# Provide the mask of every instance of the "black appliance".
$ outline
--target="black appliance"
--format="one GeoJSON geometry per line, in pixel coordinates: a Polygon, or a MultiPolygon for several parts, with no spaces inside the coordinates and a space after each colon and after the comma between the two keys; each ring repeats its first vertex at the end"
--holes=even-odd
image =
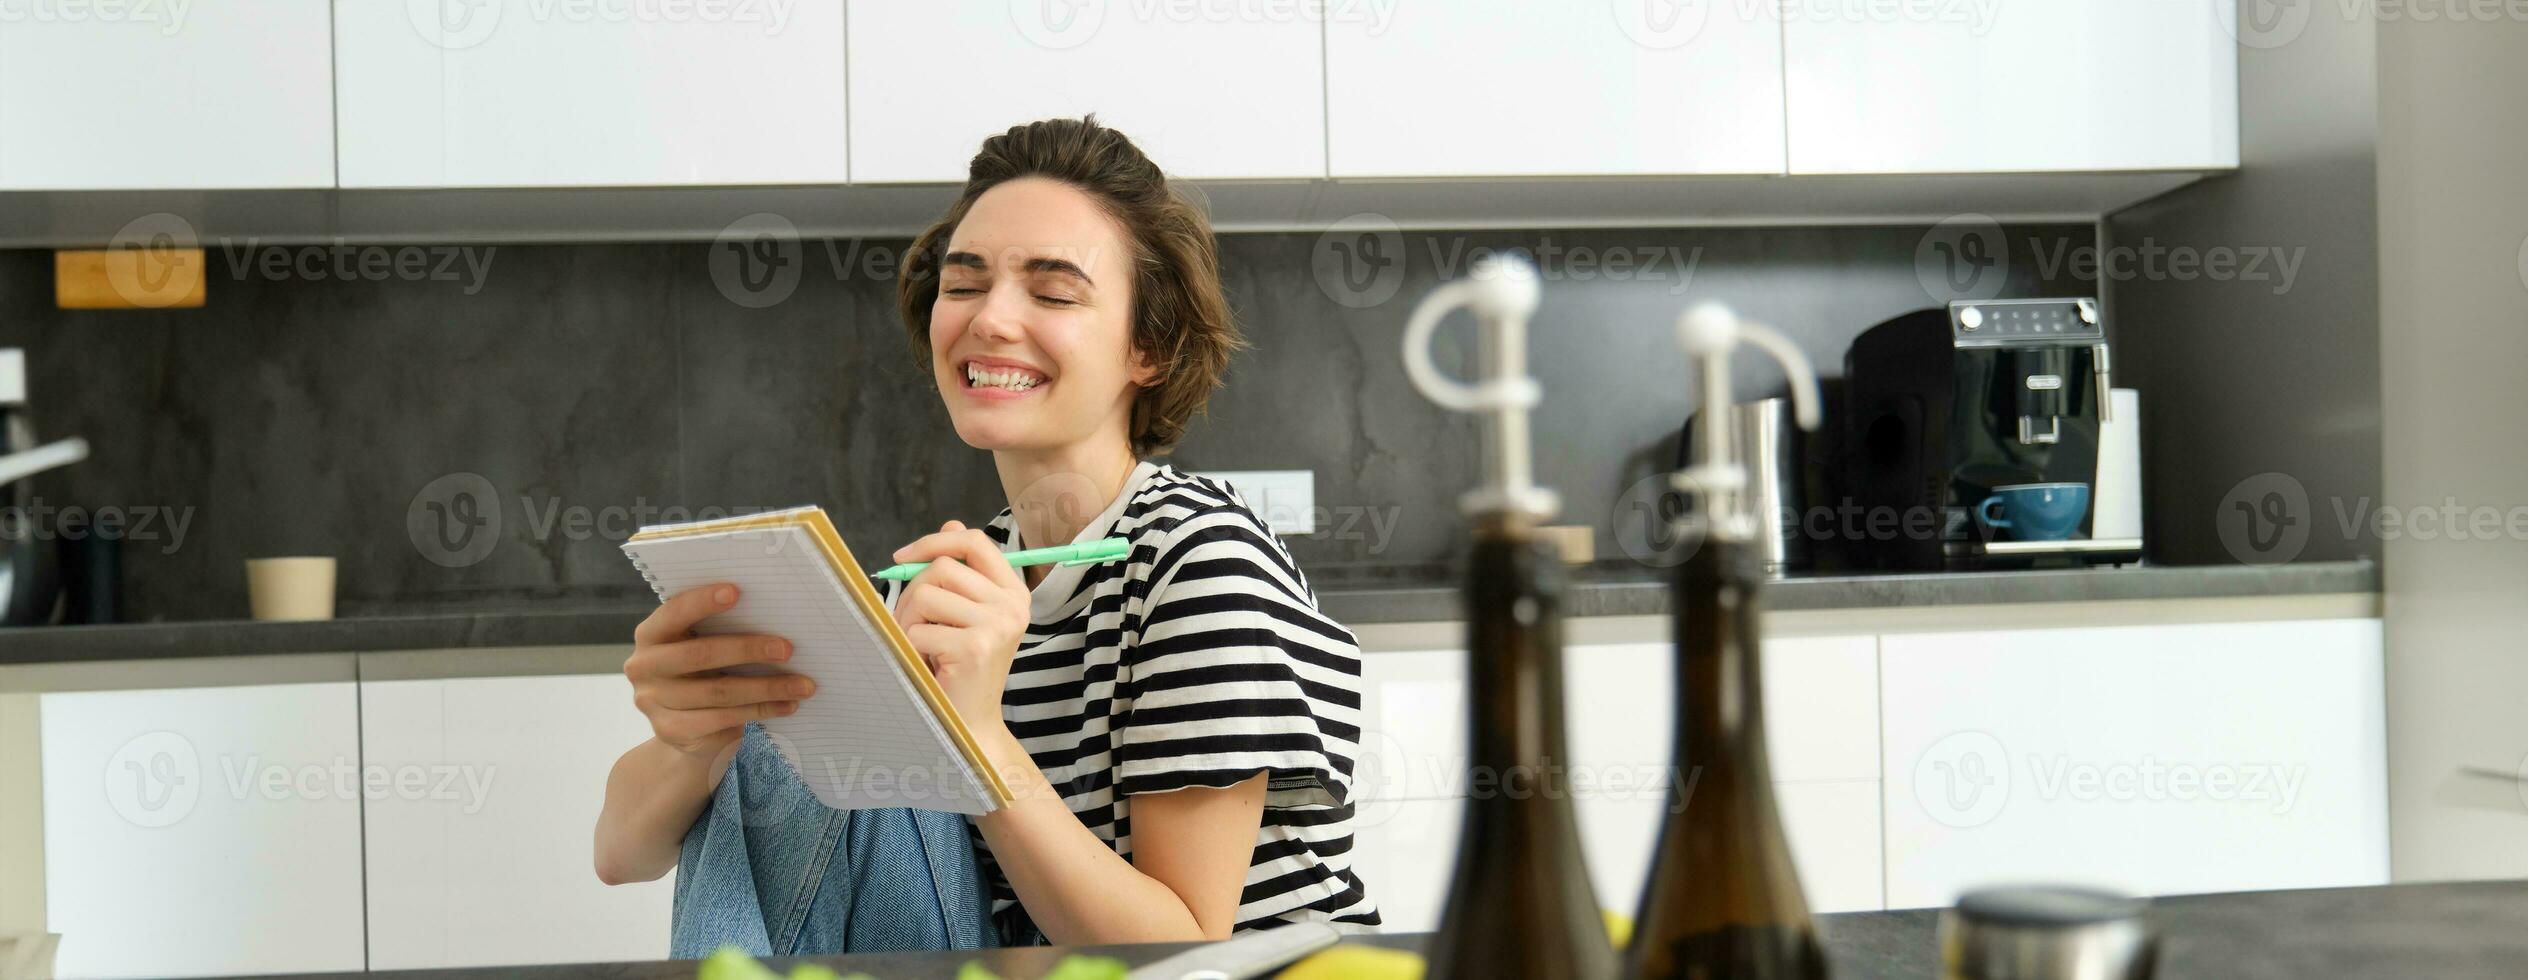
{"type": "Polygon", "coordinates": [[[2081,484],[2096,489],[2101,425],[2111,411],[2109,350],[2097,301],[2089,298],[1960,301],[1899,316],[1864,331],[1848,349],[1844,444],[1840,464],[1843,492],[1856,508],[1835,537],[1849,565],[1859,569],[1916,570],[2058,566],[2139,561],[2139,538],[2093,539],[2091,513],[2063,540],[2018,540],[1978,519],[1976,511],[1997,488],[2038,484],[2081,484]]]}

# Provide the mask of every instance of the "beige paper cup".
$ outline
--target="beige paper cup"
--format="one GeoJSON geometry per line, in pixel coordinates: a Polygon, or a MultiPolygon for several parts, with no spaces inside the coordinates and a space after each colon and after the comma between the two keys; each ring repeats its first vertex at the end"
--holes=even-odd
{"type": "Polygon", "coordinates": [[[251,614],[254,620],[328,620],[334,618],[336,571],[336,560],[331,557],[276,557],[246,561],[251,614]]]}

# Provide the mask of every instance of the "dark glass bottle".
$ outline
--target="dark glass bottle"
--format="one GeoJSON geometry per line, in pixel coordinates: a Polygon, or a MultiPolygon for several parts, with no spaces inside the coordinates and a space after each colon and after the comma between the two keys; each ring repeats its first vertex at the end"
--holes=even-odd
{"type": "Polygon", "coordinates": [[[1773,797],[1762,724],[1758,627],[1760,577],[1750,547],[1715,536],[1676,569],[1673,590],[1678,695],[1669,805],[1624,965],[1627,977],[1750,980],[1827,977],[1829,971],[1802,894],[1773,797]]]}
{"type": "Polygon", "coordinates": [[[1617,963],[1581,852],[1576,815],[1567,791],[1559,601],[1566,575],[1554,547],[1533,535],[1525,517],[1497,512],[1479,515],[1468,586],[1471,779],[1452,885],[1439,931],[1427,947],[1431,977],[1603,978],[1615,975],[1617,963]]]}

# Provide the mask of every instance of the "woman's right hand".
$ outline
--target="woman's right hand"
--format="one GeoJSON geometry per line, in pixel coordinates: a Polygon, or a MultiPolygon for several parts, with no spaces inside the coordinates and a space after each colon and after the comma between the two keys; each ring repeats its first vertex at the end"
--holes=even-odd
{"type": "Polygon", "coordinates": [[[623,668],[632,685],[635,706],[649,719],[657,740],[682,752],[712,757],[742,736],[744,723],[791,714],[813,691],[813,681],[795,674],[755,675],[728,673],[726,669],[748,664],[783,664],[792,655],[790,642],[765,635],[726,635],[695,637],[688,632],[698,621],[733,607],[739,599],[734,585],[720,584],[690,589],[667,600],[635,629],[635,649],[623,668]]]}

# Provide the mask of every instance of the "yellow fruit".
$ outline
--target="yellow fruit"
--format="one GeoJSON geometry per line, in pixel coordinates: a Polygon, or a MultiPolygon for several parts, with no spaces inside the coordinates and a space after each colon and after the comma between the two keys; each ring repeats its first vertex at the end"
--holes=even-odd
{"type": "Polygon", "coordinates": [[[1602,917],[1612,945],[1620,951],[1627,945],[1633,924],[1629,917],[1621,913],[1607,909],[1602,909],[1602,917]]]}
{"type": "Polygon", "coordinates": [[[1282,980],[1420,980],[1426,971],[1423,957],[1413,953],[1371,946],[1344,944],[1323,950],[1292,965],[1277,976],[1282,980]]]}

